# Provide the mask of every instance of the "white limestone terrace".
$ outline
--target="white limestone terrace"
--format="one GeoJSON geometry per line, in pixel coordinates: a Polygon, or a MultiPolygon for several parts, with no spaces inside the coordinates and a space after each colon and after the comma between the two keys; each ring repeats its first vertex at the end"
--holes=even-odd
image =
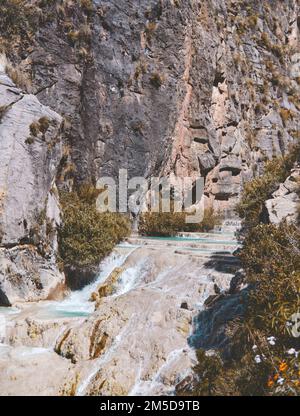
{"type": "Polygon", "coordinates": [[[232,254],[239,246],[232,230],[227,229],[213,233],[185,234],[175,238],[148,238],[133,236],[118,246],[110,256],[102,262],[98,279],[92,284],[77,292],[72,293],[61,302],[43,301],[34,303],[18,304],[16,309],[8,308],[0,310],[1,323],[2,345],[0,349],[0,394],[44,394],[55,395],[65,393],[66,386],[72,385],[77,395],[96,394],[118,395],[173,394],[175,386],[186,376],[195,361],[194,352],[187,342],[192,330],[192,319],[204,306],[205,300],[215,293],[216,286],[222,291],[227,290],[238,263],[232,254]],[[121,270],[112,295],[103,297],[97,305],[90,301],[91,294],[106,281],[115,269],[121,270]],[[58,363],[63,371],[55,370],[48,372],[51,360],[58,363]],[[40,374],[47,373],[40,381],[36,384],[36,371],[40,374]]]}

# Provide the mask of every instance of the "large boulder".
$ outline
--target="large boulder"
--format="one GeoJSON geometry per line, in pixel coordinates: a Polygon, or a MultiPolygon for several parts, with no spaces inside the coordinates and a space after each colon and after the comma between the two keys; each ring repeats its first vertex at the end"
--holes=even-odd
{"type": "Polygon", "coordinates": [[[0,295],[0,305],[9,306],[21,301],[35,301],[49,298],[54,292],[56,288],[64,282],[64,275],[58,269],[54,258],[44,258],[34,246],[17,246],[9,249],[1,248],[0,251],[0,293],[2,292],[2,296],[0,295]]]}

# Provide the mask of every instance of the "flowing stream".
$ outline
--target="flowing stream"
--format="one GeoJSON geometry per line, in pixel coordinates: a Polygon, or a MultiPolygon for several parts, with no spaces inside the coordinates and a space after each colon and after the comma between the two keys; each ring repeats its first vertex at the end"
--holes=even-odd
{"type": "MultiPolygon", "coordinates": [[[[88,394],[89,386],[94,383],[100,370],[113,379],[119,377],[112,372],[118,358],[125,354],[123,361],[130,358],[128,377],[130,376],[128,395],[172,394],[174,387],[172,383],[185,375],[191,354],[187,341],[192,329],[192,324],[187,325],[185,315],[190,317],[203,308],[204,301],[212,292],[215,281],[229,285],[230,275],[215,272],[206,265],[214,256],[229,256],[239,246],[232,232],[218,232],[213,234],[194,235],[165,238],[152,237],[150,238],[132,237],[129,242],[118,245],[112,254],[101,263],[99,275],[95,281],[81,290],[73,292],[61,301],[42,301],[32,306],[31,314],[38,322],[53,320],[58,322],[67,319],[71,322],[82,322],[81,327],[86,319],[93,319],[96,304],[90,301],[91,295],[110,275],[117,268],[124,267],[115,287],[114,293],[110,295],[108,301],[117,308],[120,302],[120,312],[128,311],[128,318],[124,319],[124,323],[113,337],[111,344],[100,357],[89,362],[89,370],[85,371],[76,390],[77,395],[88,394]],[[152,364],[153,349],[157,350],[158,356],[152,364]],[[180,304],[186,301],[188,306],[180,310],[180,304]],[[187,362],[182,360],[183,354],[187,362]],[[128,351],[133,358],[128,357],[128,351]],[[136,299],[140,302],[135,305],[136,299]]],[[[9,348],[13,348],[5,344],[6,324],[12,319],[16,319],[28,309],[26,305],[23,307],[0,308],[0,356],[7,353],[9,348]]],[[[18,358],[40,355],[53,350],[54,345],[50,345],[46,349],[38,346],[14,348],[18,358]]],[[[54,344],[67,329],[62,324],[54,344]]],[[[120,368],[120,372],[128,370],[120,368]]]]}

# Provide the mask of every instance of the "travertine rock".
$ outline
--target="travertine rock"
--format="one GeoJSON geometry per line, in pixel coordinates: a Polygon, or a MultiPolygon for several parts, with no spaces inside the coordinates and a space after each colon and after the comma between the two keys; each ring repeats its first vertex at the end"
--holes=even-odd
{"type": "Polygon", "coordinates": [[[72,385],[76,383],[76,374],[71,363],[60,357],[52,351],[41,348],[33,348],[23,347],[13,348],[0,345],[0,395],[7,396],[56,396],[66,394],[70,394],[72,390],[72,385]]]}

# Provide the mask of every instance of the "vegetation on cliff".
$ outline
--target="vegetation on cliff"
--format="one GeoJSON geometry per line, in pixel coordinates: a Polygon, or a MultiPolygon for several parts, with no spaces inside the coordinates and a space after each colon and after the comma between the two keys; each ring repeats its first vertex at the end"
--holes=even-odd
{"type": "Polygon", "coordinates": [[[50,31],[57,31],[63,42],[70,44],[79,62],[85,62],[90,58],[89,49],[91,34],[90,21],[95,10],[94,5],[92,0],[38,0],[33,2],[26,0],[0,0],[0,53],[4,53],[8,59],[6,71],[11,78],[18,87],[28,92],[32,92],[32,76],[34,72],[30,66],[21,62],[25,57],[31,54],[36,45],[36,38],[41,29],[48,26],[50,31]]]}
{"type": "Polygon", "coordinates": [[[285,180],[299,155],[299,146],[295,146],[287,157],[276,159],[267,163],[265,173],[260,177],[253,180],[246,185],[238,210],[245,222],[243,247],[239,254],[245,272],[247,285],[243,317],[228,322],[226,332],[230,341],[231,359],[225,358],[219,350],[213,355],[207,355],[204,350],[199,350],[197,354],[199,363],[194,368],[196,376],[192,384],[181,394],[208,395],[300,395],[300,363],[299,359],[300,341],[295,314],[300,313],[300,231],[297,224],[289,224],[284,221],[278,225],[268,224],[260,222],[264,202],[278,186],[280,182],[285,180]]]}

